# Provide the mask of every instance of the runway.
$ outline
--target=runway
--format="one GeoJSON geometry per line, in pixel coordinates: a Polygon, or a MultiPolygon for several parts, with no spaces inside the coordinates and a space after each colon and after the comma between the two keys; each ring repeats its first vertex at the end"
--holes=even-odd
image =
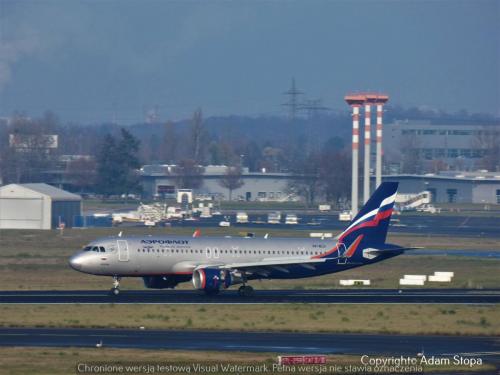
{"type": "Polygon", "coordinates": [[[500,339],[495,337],[463,336],[424,336],[402,335],[344,334],[288,333],[239,332],[229,331],[194,331],[107,329],[40,328],[0,328],[0,346],[82,347],[95,347],[98,342],[102,342],[103,347],[153,349],[204,350],[266,352],[307,354],[312,353],[323,354],[384,355],[406,355],[413,356],[422,351],[427,355],[452,355],[459,354],[470,356],[480,356],[485,360],[496,361],[500,359],[500,339]]]}
{"type": "Polygon", "coordinates": [[[431,304],[435,303],[444,304],[500,304],[500,290],[433,289],[352,289],[348,290],[256,290],[253,297],[240,297],[235,290],[224,291],[214,296],[208,296],[200,292],[192,290],[122,290],[119,296],[110,295],[107,290],[99,291],[0,291],[0,304],[98,304],[105,303],[132,304],[136,303],[145,304],[251,304],[304,303],[331,304],[431,304]]]}

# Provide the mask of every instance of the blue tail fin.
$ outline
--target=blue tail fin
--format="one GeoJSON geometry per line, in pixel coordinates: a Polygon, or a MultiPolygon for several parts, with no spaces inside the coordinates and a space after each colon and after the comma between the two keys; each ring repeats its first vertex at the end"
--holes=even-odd
{"type": "Polygon", "coordinates": [[[398,182],[383,182],[376,190],[359,212],[350,223],[347,229],[338,237],[338,243],[344,245],[346,250],[345,256],[349,257],[353,256],[361,242],[363,248],[372,247],[376,248],[385,243],[389,224],[397,192],[398,182]]]}

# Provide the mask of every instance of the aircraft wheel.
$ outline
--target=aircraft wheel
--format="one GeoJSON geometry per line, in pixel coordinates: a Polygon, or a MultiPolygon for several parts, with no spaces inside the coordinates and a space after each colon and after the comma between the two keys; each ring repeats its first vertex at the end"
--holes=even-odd
{"type": "Polygon", "coordinates": [[[250,286],[240,286],[239,290],[238,288],[238,293],[240,296],[247,297],[252,296],[254,292],[254,289],[250,286]]]}
{"type": "Polygon", "coordinates": [[[116,296],[117,296],[121,293],[120,292],[119,288],[113,288],[110,290],[110,294],[116,296]]]}

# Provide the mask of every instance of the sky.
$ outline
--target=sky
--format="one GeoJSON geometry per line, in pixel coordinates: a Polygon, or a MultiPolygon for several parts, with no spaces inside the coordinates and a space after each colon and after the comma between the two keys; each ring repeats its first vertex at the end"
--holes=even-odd
{"type": "Polygon", "coordinates": [[[47,110],[55,112],[64,122],[95,123],[115,120],[122,125],[143,121],[145,112],[157,106],[160,120],[187,118],[199,106],[206,116],[221,115],[279,115],[285,113],[283,92],[290,88],[292,76],[306,99],[322,99],[322,104],[335,110],[348,109],[343,100],[345,93],[371,90],[387,93],[392,104],[438,109],[453,112],[464,109],[472,113],[479,112],[500,116],[500,1],[491,0],[352,0],[336,1],[294,0],[255,1],[65,0],[0,0],[0,117],[10,116],[15,111],[37,117],[47,110]]]}

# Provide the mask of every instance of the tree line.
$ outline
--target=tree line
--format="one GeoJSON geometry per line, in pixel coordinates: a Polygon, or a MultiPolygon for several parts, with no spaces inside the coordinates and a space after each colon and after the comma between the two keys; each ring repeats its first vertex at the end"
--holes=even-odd
{"type": "MultiPolygon", "coordinates": [[[[298,177],[289,185],[289,191],[303,197],[311,204],[321,196],[329,201],[340,202],[350,195],[350,143],[351,119],[348,112],[335,113],[311,118],[300,118],[293,121],[277,117],[249,117],[237,116],[204,118],[201,109],[197,109],[189,120],[159,124],[138,124],[123,128],[114,124],[102,124],[91,126],[83,126],[76,124],[62,124],[55,114],[48,112],[41,117],[32,119],[20,114],[14,116],[9,124],[0,125],[0,172],[3,183],[53,181],[54,174],[62,173],[64,181],[68,183],[78,192],[94,192],[105,196],[127,194],[140,192],[138,169],[142,164],[166,164],[175,165],[176,185],[181,188],[198,188],[202,185],[203,165],[225,165],[229,167],[218,183],[230,194],[244,184],[241,175],[243,167],[252,172],[263,171],[292,173],[298,177]],[[54,141],[46,135],[58,135],[57,148],[52,148],[48,143],[54,141]],[[12,147],[12,136],[22,147],[12,147]],[[73,155],[69,159],[62,161],[64,155],[73,155]]],[[[499,167],[498,137],[487,137],[476,141],[489,145],[493,151],[484,157],[481,164],[491,170],[499,167]]],[[[400,115],[417,116],[425,115],[415,109],[398,109],[400,115]]],[[[417,165],[414,161],[403,160],[403,165],[417,165]]],[[[433,112],[427,115],[437,119],[444,118],[433,112]]]]}

